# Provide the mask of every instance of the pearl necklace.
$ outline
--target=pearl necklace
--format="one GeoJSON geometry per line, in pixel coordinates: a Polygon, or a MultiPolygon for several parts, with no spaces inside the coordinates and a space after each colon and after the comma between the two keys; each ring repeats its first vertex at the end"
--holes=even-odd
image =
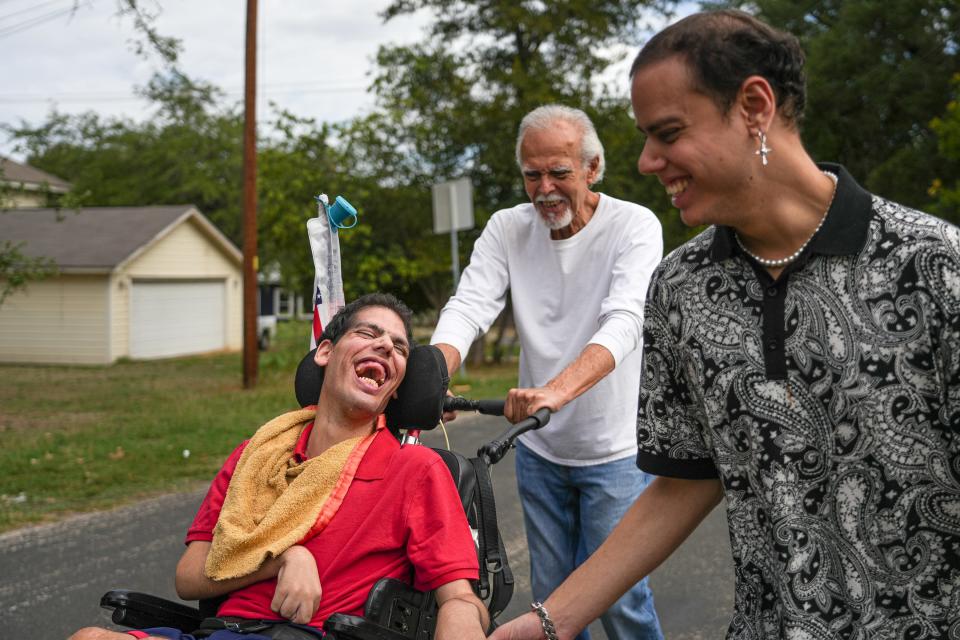
{"type": "Polygon", "coordinates": [[[835,174],[825,171],[821,172],[834,182],[834,188],[827,206],[818,224],[806,241],[792,254],[784,258],[778,259],[765,259],[753,253],[745,247],[738,234],[734,233],[735,239],[742,250],[749,256],[765,267],[782,267],[790,264],[797,259],[820,230],[832,205],[833,200],[836,194],[838,178],[835,174]]]}

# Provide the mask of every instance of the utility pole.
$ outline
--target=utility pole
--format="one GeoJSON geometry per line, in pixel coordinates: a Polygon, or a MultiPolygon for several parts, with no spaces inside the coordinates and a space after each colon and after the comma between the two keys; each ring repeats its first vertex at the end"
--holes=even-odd
{"type": "Polygon", "coordinates": [[[251,389],[256,386],[258,374],[258,342],[257,338],[258,296],[257,218],[256,167],[256,78],[257,0],[247,0],[245,56],[245,79],[243,157],[243,380],[244,388],[251,389]]]}

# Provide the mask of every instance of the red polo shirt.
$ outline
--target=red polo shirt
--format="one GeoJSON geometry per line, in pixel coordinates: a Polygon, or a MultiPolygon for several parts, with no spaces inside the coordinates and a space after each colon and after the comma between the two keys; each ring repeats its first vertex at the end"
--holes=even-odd
{"type": "MultiPolygon", "coordinates": [[[[303,545],[314,554],[323,591],[319,609],[309,624],[320,627],[329,615],[338,612],[361,616],[367,594],[377,580],[384,577],[397,578],[423,591],[431,590],[457,579],[478,579],[478,564],[475,547],[454,483],[446,466],[437,454],[425,446],[401,446],[387,429],[381,429],[365,454],[341,506],[325,529],[303,545]]],[[[210,541],[232,474],[247,442],[243,442],[229,457],[215,478],[186,537],[186,541],[210,541]]],[[[259,619],[279,619],[270,607],[277,581],[272,579],[250,585],[231,593],[219,610],[219,615],[259,619]]],[[[293,455],[306,460],[306,446],[312,424],[302,433],[293,455]]]]}

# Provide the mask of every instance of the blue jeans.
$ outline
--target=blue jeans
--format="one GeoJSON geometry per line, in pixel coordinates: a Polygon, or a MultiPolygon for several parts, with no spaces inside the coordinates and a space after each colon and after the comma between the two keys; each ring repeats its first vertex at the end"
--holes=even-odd
{"type": "MultiPolygon", "coordinates": [[[[516,469],[530,556],[532,593],[535,600],[542,601],[578,566],[599,547],[653,477],[637,469],[632,457],[601,464],[579,467],[559,465],[543,459],[519,442],[516,446],[516,469]]],[[[632,588],[600,617],[609,640],[662,640],[663,636],[654,607],[653,597],[646,578],[632,588]]],[[[582,640],[590,640],[589,631],[585,630],[577,637],[582,640]]]]}

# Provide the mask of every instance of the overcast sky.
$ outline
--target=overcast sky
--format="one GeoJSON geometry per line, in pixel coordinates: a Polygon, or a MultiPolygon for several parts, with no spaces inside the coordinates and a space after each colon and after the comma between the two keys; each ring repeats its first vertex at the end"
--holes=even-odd
{"type": "MultiPolygon", "coordinates": [[[[0,124],[41,124],[53,108],[66,113],[95,112],[138,119],[149,113],[146,103],[135,96],[133,88],[145,85],[161,64],[155,55],[145,59],[136,55],[128,42],[137,36],[130,19],[115,16],[118,0],[0,0],[0,124]]],[[[373,98],[367,91],[377,46],[389,43],[409,43],[419,40],[430,17],[426,14],[400,17],[385,24],[378,16],[390,0],[259,0],[258,120],[268,118],[271,101],[299,116],[330,122],[347,120],[373,107],[373,98]]],[[[180,64],[189,76],[213,82],[234,102],[242,99],[246,0],[143,0],[144,6],[162,9],[157,24],[160,34],[181,39],[183,47],[180,64]]],[[[0,153],[22,159],[1,131],[0,153]]],[[[604,74],[618,79],[624,76],[630,61],[625,60],[604,74]]],[[[624,43],[624,51],[633,51],[636,43],[624,43]]]]}
{"type": "MultiPolygon", "coordinates": [[[[92,110],[102,114],[141,117],[147,104],[134,96],[134,86],[144,86],[161,64],[155,56],[145,60],[134,53],[128,42],[136,36],[131,19],[116,17],[116,0],[83,1],[74,13],[69,12],[75,0],[0,0],[0,124],[41,123],[53,107],[68,114],[92,110]]],[[[372,106],[372,98],[366,93],[373,57],[379,44],[412,42],[421,38],[427,15],[397,18],[385,25],[378,16],[389,0],[259,0],[258,118],[268,117],[268,100],[301,115],[324,121],[343,121],[372,106]]],[[[241,100],[243,88],[243,54],[246,0],[162,0],[162,11],[157,26],[161,34],[182,39],[181,67],[191,76],[210,81],[225,90],[229,99],[241,100]]],[[[0,153],[11,154],[12,148],[5,135],[0,135],[0,153]]]]}

